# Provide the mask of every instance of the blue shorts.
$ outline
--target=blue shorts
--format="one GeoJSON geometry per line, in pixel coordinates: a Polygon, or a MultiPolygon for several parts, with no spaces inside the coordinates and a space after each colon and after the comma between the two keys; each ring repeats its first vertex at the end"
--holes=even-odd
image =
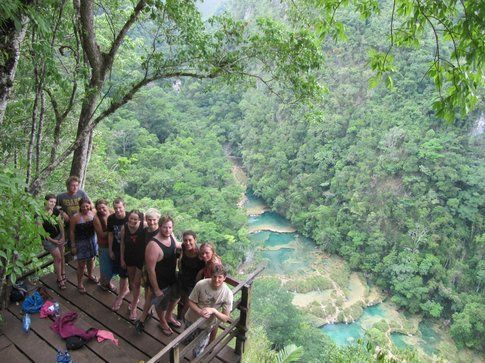
{"type": "Polygon", "coordinates": [[[163,289],[162,288],[163,295],[161,299],[159,298],[154,297],[152,300],[152,305],[156,305],[154,306],[161,308],[162,311],[167,309],[170,302],[172,302],[177,301],[180,297],[179,290],[177,284],[175,283],[174,285],[168,286],[163,289]]]}
{"type": "Polygon", "coordinates": [[[105,247],[99,247],[99,256],[100,268],[101,276],[108,281],[114,276],[113,267],[113,259],[112,261],[109,255],[109,248],[105,247]]]}

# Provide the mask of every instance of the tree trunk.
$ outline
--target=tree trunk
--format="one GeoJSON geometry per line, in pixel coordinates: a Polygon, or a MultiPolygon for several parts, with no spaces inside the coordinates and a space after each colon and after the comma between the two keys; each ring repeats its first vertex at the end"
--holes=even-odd
{"type": "Polygon", "coordinates": [[[2,64],[0,64],[0,125],[2,125],[10,93],[13,87],[14,80],[20,53],[20,46],[25,36],[27,27],[29,20],[27,16],[21,14],[20,19],[20,29],[16,29],[15,23],[13,19],[7,19],[0,27],[0,48],[2,51],[2,64]]]}
{"type": "Polygon", "coordinates": [[[45,98],[44,93],[41,88],[40,93],[40,108],[39,119],[37,129],[36,141],[35,152],[35,175],[37,176],[40,170],[41,156],[42,143],[44,123],[45,113],[45,98]]]}
{"type": "Polygon", "coordinates": [[[38,75],[37,74],[37,70],[35,67],[34,71],[36,80],[36,84],[35,95],[32,113],[31,127],[30,131],[30,135],[27,154],[27,165],[26,180],[26,184],[29,185],[31,181],[32,175],[33,154],[36,135],[37,125],[37,117],[39,104],[40,102],[39,89],[37,86],[38,75]]]}
{"type": "MultiPolygon", "coordinates": [[[[88,162],[90,146],[90,141],[93,131],[90,131],[83,139],[79,146],[74,150],[70,173],[70,175],[74,175],[79,177],[83,182],[85,179],[85,174],[88,162]]],[[[90,95],[86,97],[82,106],[76,137],[78,138],[90,124],[95,110],[99,92],[97,87],[97,89],[91,88],[92,90],[90,95]]]]}

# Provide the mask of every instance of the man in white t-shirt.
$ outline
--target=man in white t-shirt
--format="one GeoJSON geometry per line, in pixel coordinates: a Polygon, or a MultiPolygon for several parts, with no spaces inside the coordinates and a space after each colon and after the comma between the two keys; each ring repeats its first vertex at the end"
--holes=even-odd
{"type": "Polygon", "coordinates": [[[186,328],[196,321],[202,316],[206,320],[185,340],[185,345],[195,339],[198,341],[192,352],[194,358],[201,354],[209,342],[210,334],[218,319],[225,322],[230,318],[233,302],[233,293],[224,282],[227,275],[225,268],[221,265],[214,265],[211,279],[203,279],[197,283],[189,296],[188,304],[189,308],[185,315],[185,324],[186,328]]]}

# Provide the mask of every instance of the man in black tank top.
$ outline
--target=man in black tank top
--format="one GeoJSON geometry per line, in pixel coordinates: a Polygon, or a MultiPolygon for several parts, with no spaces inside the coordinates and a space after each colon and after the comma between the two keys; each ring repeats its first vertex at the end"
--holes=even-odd
{"type": "Polygon", "coordinates": [[[179,299],[176,275],[177,255],[177,249],[181,248],[181,244],[177,242],[173,236],[173,220],[169,217],[165,216],[160,218],[159,223],[159,232],[147,243],[145,254],[145,261],[151,288],[154,298],[152,302],[155,306],[159,318],[162,331],[167,336],[171,335],[173,332],[169,325],[180,327],[181,323],[174,318],[172,313],[179,299]]]}

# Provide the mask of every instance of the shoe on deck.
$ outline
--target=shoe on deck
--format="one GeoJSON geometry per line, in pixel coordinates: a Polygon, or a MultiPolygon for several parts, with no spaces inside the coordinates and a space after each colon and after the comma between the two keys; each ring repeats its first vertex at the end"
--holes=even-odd
{"type": "Polygon", "coordinates": [[[135,324],[135,330],[137,334],[142,334],[144,330],[144,323],[139,320],[136,320],[134,326],[135,324]]]}

